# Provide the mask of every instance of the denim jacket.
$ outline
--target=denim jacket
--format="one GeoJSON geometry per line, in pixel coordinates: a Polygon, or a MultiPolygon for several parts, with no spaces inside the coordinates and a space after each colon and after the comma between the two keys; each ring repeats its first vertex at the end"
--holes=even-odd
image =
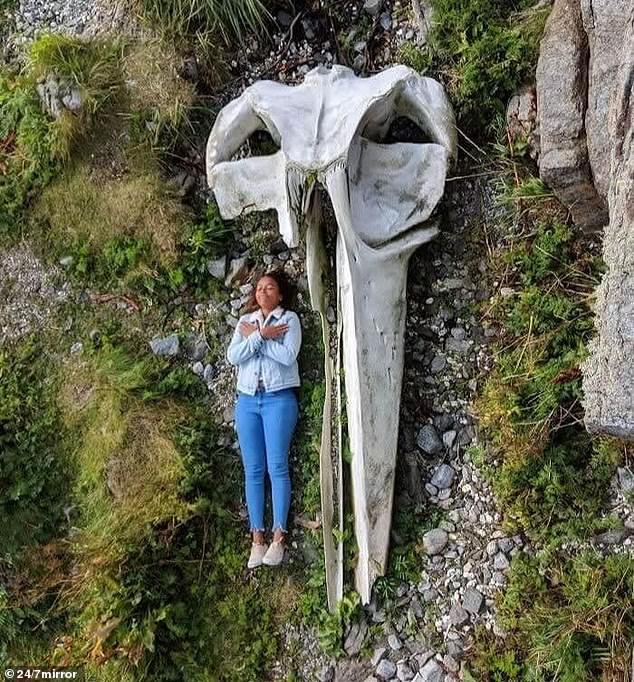
{"type": "Polygon", "coordinates": [[[255,395],[259,376],[261,376],[266,391],[272,392],[300,385],[297,357],[301,344],[301,326],[297,314],[279,306],[264,319],[262,311],[258,310],[241,316],[227,351],[227,359],[233,365],[238,366],[237,390],[250,395],[255,395]],[[288,324],[288,329],[282,336],[275,339],[264,339],[261,335],[259,329],[245,337],[240,333],[239,326],[241,322],[257,323],[260,328],[271,324],[288,324]]]}

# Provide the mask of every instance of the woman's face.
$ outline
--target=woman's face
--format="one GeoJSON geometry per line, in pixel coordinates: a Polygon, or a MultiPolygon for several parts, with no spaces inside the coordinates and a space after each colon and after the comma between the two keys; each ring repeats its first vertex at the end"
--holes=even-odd
{"type": "Polygon", "coordinates": [[[264,276],[257,282],[256,291],[256,300],[260,308],[264,310],[273,310],[278,306],[282,299],[278,284],[273,278],[264,276]]]}

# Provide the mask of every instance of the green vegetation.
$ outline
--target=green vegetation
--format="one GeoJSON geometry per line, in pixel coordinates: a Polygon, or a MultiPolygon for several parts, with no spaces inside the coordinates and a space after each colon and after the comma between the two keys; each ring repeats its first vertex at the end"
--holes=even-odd
{"type": "MultiPolygon", "coordinates": [[[[16,545],[5,546],[7,564],[3,571],[12,573],[16,582],[10,595],[3,594],[5,608],[0,627],[4,661],[84,666],[99,679],[138,679],[140,671],[156,680],[175,680],[206,675],[219,680],[258,680],[277,648],[273,619],[286,618],[286,605],[275,601],[281,591],[272,572],[243,581],[243,529],[236,512],[242,476],[238,457],[212,445],[218,438],[218,428],[208,415],[204,385],[188,370],[154,358],[138,359],[108,344],[67,365],[56,401],[51,393],[27,407],[16,407],[17,393],[41,387],[34,383],[20,389],[29,355],[10,365],[4,360],[2,405],[8,419],[22,418],[21,436],[35,454],[20,464],[18,483],[30,487],[28,495],[10,486],[2,503],[10,521],[34,521],[46,513],[51,519],[34,539],[48,541],[37,556],[16,545]],[[70,511],[74,532],[66,539],[51,534],[60,515],[65,486],[50,486],[55,466],[73,474],[70,511]],[[17,634],[38,623],[45,640],[35,653],[30,642],[17,634]],[[45,488],[42,470],[32,461],[43,446],[52,454],[45,488]],[[67,433],[65,456],[61,457],[61,435],[67,433]],[[228,660],[235,661],[235,669],[225,666],[228,660]],[[269,592],[269,598],[261,599],[260,591],[269,592]],[[53,425],[50,414],[58,415],[53,425]]],[[[7,459],[7,466],[18,466],[14,459],[7,459]]],[[[11,471],[2,472],[12,481],[11,471]]]]}
{"type": "Polygon", "coordinates": [[[523,82],[532,76],[536,63],[539,43],[548,9],[531,10],[532,0],[433,0],[434,16],[427,49],[422,50],[413,46],[403,47],[399,56],[412,67],[431,76],[437,77],[445,84],[461,125],[481,138],[483,130],[491,130],[497,115],[504,113],[509,99],[523,82]]]}
{"type": "Polygon", "coordinates": [[[502,461],[492,477],[493,488],[506,510],[506,520],[537,538],[554,540],[561,535],[593,532],[595,516],[601,506],[612,474],[620,456],[619,448],[608,440],[593,439],[585,432],[582,423],[580,362],[585,358],[585,347],[593,329],[588,292],[598,279],[596,264],[570,230],[555,217],[547,216],[528,238],[519,240],[500,257],[500,266],[507,273],[506,282],[514,292],[495,299],[488,313],[505,332],[497,354],[495,369],[487,381],[477,406],[481,422],[502,461]]]}
{"type": "Polygon", "coordinates": [[[48,371],[48,363],[41,353],[42,349],[33,336],[14,348],[7,344],[0,352],[0,452],[0,511],[3,521],[3,552],[11,554],[23,545],[47,541],[62,517],[62,508],[67,489],[68,466],[61,460],[62,444],[58,434],[63,432],[62,419],[55,403],[57,377],[48,371]]]}
{"type": "Polygon", "coordinates": [[[500,340],[495,349],[495,365],[475,405],[488,447],[471,448],[471,458],[490,481],[503,512],[508,532],[523,532],[541,549],[534,559],[519,554],[513,561],[507,590],[497,599],[501,623],[509,636],[502,642],[483,630],[479,633],[469,679],[487,682],[536,682],[626,679],[633,628],[631,601],[634,588],[634,562],[626,555],[603,556],[590,550],[572,557],[561,547],[565,542],[585,539],[620,522],[601,515],[614,472],[623,455],[622,444],[613,439],[591,436],[584,430],[580,364],[586,356],[586,345],[592,334],[591,293],[598,282],[602,266],[583,236],[565,224],[563,210],[540,181],[530,175],[517,158],[523,150],[507,151],[499,157],[505,172],[500,200],[510,209],[510,223],[503,228],[517,234],[493,259],[500,292],[481,308],[489,322],[500,329],[500,340]]]}
{"type": "Polygon", "coordinates": [[[41,109],[39,101],[34,89],[15,76],[0,69],[0,235],[5,235],[16,230],[22,216],[22,212],[28,200],[50,181],[57,169],[64,144],[60,140],[60,131],[47,118],[41,109]]]}
{"type": "Polygon", "coordinates": [[[576,557],[559,559],[518,557],[513,563],[508,588],[499,605],[502,625],[513,633],[502,652],[484,631],[479,634],[479,655],[473,663],[474,678],[484,682],[513,681],[549,682],[556,679],[565,682],[589,682],[600,679],[608,680],[627,679],[630,668],[631,644],[634,633],[634,617],[631,604],[634,587],[634,564],[629,556],[619,555],[603,558],[593,553],[585,553],[576,557]]]}
{"type": "Polygon", "coordinates": [[[227,44],[232,38],[242,39],[246,31],[261,32],[267,13],[264,4],[259,0],[143,0],[143,8],[147,16],[171,34],[177,37],[200,34],[222,35],[227,44]]]}

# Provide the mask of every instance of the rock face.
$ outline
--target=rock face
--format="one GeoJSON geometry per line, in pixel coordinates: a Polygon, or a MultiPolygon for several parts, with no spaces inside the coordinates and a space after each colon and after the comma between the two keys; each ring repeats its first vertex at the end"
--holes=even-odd
{"type": "Polygon", "coordinates": [[[588,430],[605,432],[634,441],[634,91],[634,12],[630,12],[620,59],[621,65],[609,118],[608,137],[612,142],[611,168],[609,194],[610,223],[606,229],[604,244],[604,257],[608,270],[598,290],[596,307],[598,335],[591,346],[591,354],[584,367],[585,419],[588,430]]]}
{"type": "Polygon", "coordinates": [[[606,199],[609,191],[611,147],[609,128],[606,122],[620,66],[623,60],[622,48],[625,26],[632,7],[631,0],[580,0],[583,27],[587,36],[589,52],[587,107],[585,122],[588,155],[595,186],[600,197],[606,199]]]}
{"type": "MultiPolygon", "coordinates": [[[[588,97],[588,77],[589,47],[581,13],[580,0],[556,0],[548,20],[541,43],[536,79],[537,105],[540,135],[540,152],[539,162],[540,176],[570,210],[576,224],[586,230],[599,229],[607,223],[606,205],[595,187],[588,154],[588,144],[586,140],[585,121],[588,97]]],[[[598,107],[608,93],[602,94],[611,87],[609,83],[595,83],[595,89],[603,93],[593,95],[595,118],[600,114],[598,107]]],[[[592,147],[597,156],[600,144],[592,147]]]]}

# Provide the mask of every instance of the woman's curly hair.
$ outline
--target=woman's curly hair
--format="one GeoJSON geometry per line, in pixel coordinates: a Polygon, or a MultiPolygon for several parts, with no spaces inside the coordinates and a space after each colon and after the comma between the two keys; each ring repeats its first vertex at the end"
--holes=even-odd
{"type": "Polygon", "coordinates": [[[256,298],[256,294],[257,282],[264,277],[269,277],[277,283],[282,297],[281,306],[288,310],[292,308],[295,302],[296,290],[295,285],[291,282],[286,272],[282,270],[278,269],[273,271],[255,273],[252,279],[253,288],[249,298],[243,309],[243,313],[251,313],[259,308],[256,298]]]}

